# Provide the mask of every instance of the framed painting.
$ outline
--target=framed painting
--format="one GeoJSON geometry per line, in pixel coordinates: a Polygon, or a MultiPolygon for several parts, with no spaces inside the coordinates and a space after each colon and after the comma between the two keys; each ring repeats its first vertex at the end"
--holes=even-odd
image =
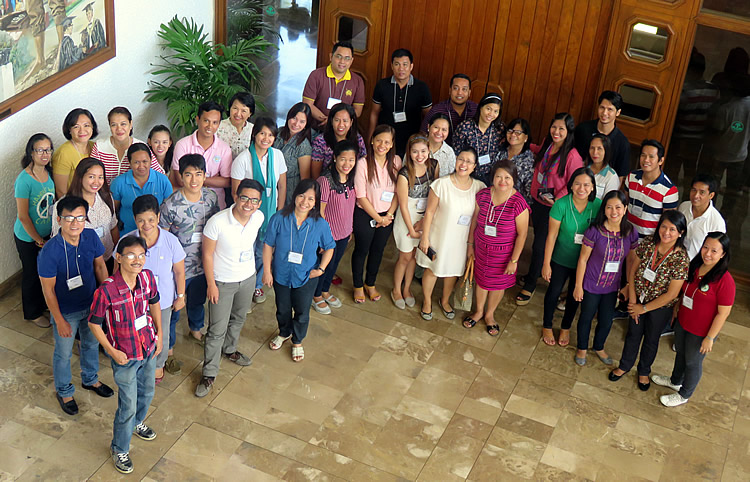
{"type": "Polygon", "coordinates": [[[115,56],[114,0],[0,0],[0,121],[101,64],[115,56]]]}

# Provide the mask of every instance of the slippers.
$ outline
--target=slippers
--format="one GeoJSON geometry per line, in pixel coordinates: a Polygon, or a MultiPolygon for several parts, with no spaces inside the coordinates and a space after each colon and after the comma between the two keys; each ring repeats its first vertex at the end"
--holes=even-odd
{"type": "Polygon", "coordinates": [[[360,304],[365,303],[366,299],[364,293],[364,289],[360,287],[359,289],[355,287],[353,291],[353,297],[354,301],[356,304],[360,304]]]}
{"type": "Polygon", "coordinates": [[[558,339],[558,343],[561,347],[565,347],[569,345],[570,341],[570,330],[563,330],[561,329],[559,338],[558,339]],[[563,332],[567,332],[564,338],[563,333],[563,332]]]}
{"type": "Polygon", "coordinates": [[[421,316],[424,320],[428,321],[432,320],[433,316],[433,314],[432,312],[428,313],[421,311],[421,316]]]}
{"type": "Polygon", "coordinates": [[[530,301],[533,295],[533,291],[532,293],[527,295],[520,292],[519,293],[515,299],[517,307],[518,306],[523,306],[527,305],[530,301]]]}
{"type": "Polygon", "coordinates": [[[487,325],[486,328],[488,334],[492,336],[498,336],[499,334],[499,326],[495,324],[491,325],[487,325]]]}
{"type": "Polygon", "coordinates": [[[444,315],[447,319],[451,320],[455,318],[455,313],[452,309],[449,311],[444,308],[441,300],[438,300],[438,304],[442,311],[443,311],[444,315]]]}
{"type": "Polygon", "coordinates": [[[292,346],[292,360],[295,362],[301,362],[304,358],[304,350],[302,346],[292,346]]]}
{"type": "Polygon", "coordinates": [[[470,317],[472,316],[467,316],[463,321],[462,323],[463,327],[468,329],[472,328],[476,325],[477,321],[472,318],[470,317]]]}
{"type": "Polygon", "coordinates": [[[286,336],[288,337],[283,337],[279,335],[276,335],[271,341],[269,344],[270,349],[275,350],[277,350],[281,348],[284,342],[290,339],[292,335],[286,336]]]}
{"type": "Polygon", "coordinates": [[[364,287],[365,288],[367,292],[367,296],[369,297],[370,301],[378,301],[382,298],[380,294],[374,286],[369,286],[365,284],[364,287]]]}
{"type": "Polygon", "coordinates": [[[542,338],[545,344],[549,346],[554,346],[556,343],[554,336],[551,329],[549,329],[543,328],[542,333],[542,338]],[[549,330],[550,334],[549,336],[545,336],[545,330],[549,330]]]}

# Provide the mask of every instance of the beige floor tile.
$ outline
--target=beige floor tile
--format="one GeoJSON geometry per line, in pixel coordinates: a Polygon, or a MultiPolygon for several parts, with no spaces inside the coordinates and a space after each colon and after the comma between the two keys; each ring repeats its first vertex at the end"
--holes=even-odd
{"type": "Polygon", "coordinates": [[[496,426],[543,443],[547,443],[552,435],[554,427],[537,421],[530,418],[524,417],[510,412],[507,407],[502,413],[496,422],[496,426]]]}
{"type": "Polygon", "coordinates": [[[464,480],[469,474],[478,456],[482,449],[482,443],[473,439],[466,438],[465,450],[447,449],[438,446],[434,450],[421,472],[418,480],[464,480]]]}
{"type": "Polygon", "coordinates": [[[222,474],[226,465],[233,454],[242,443],[240,440],[207,427],[194,423],[177,441],[165,455],[164,458],[211,477],[215,478],[222,474]]]}
{"type": "Polygon", "coordinates": [[[499,428],[495,428],[476,461],[469,475],[469,480],[495,480],[513,477],[528,479],[532,478],[546,447],[545,444],[499,428]]]}
{"type": "Polygon", "coordinates": [[[463,377],[427,365],[421,372],[411,385],[407,395],[416,399],[433,404],[453,412],[461,402],[466,392],[471,385],[471,381],[463,377]]]}

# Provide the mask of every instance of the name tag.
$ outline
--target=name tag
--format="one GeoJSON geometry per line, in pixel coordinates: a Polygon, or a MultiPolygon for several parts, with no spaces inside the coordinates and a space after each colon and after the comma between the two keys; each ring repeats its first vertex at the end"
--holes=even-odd
{"type": "Polygon", "coordinates": [[[97,227],[94,229],[98,237],[101,238],[104,236],[105,232],[105,230],[103,226],[99,226],[101,227],[97,227]]]}
{"type": "Polygon", "coordinates": [[[467,226],[470,224],[471,220],[471,216],[467,215],[461,215],[458,220],[458,224],[463,226],[467,226]]]}
{"type": "Polygon", "coordinates": [[[155,273],[154,278],[155,276],[155,280],[157,284],[158,287],[159,281],[159,275],[156,275],[155,273]]]}
{"type": "Polygon", "coordinates": [[[693,309],[693,298],[689,297],[685,294],[682,299],[682,306],[688,309],[693,309]]]}
{"type": "Polygon", "coordinates": [[[656,272],[648,268],[643,273],[644,278],[650,282],[654,282],[656,278],[656,272]]]}
{"type": "Polygon", "coordinates": [[[69,290],[73,290],[83,285],[82,277],[79,275],[74,277],[67,280],[66,282],[69,290]]]}
{"type": "Polygon", "coordinates": [[[254,251],[252,250],[241,251],[239,261],[242,262],[247,262],[253,260],[254,260],[254,251]]]}
{"type": "Polygon", "coordinates": [[[583,234],[575,234],[574,237],[574,243],[577,244],[581,245],[583,242],[583,234]]]}
{"type": "Polygon", "coordinates": [[[495,226],[485,225],[484,229],[484,233],[486,236],[495,237],[496,235],[496,228],[495,226]]]}
{"type": "Polygon", "coordinates": [[[333,97],[329,97],[327,101],[327,109],[329,110],[334,106],[340,103],[341,103],[341,99],[338,99],[333,97]]]}
{"type": "Polygon", "coordinates": [[[198,231],[194,231],[191,236],[190,242],[191,244],[200,243],[202,240],[202,232],[198,231]]]}
{"type": "Polygon", "coordinates": [[[608,273],[614,273],[619,271],[619,267],[620,263],[618,262],[607,262],[605,265],[605,272],[608,273]]]}
{"type": "Polygon", "coordinates": [[[394,196],[394,192],[383,191],[381,195],[380,200],[386,202],[390,202],[392,201],[394,196]]]}
{"type": "Polygon", "coordinates": [[[537,176],[537,179],[538,183],[542,184],[544,179],[544,176],[540,171],[537,176]]]}
{"type": "Polygon", "coordinates": [[[139,330],[147,326],[147,315],[145,314],[141,316],[135,319],[135,330],[139,330]]]}
{"type": "Polygon", "coordinates": [[[639,298],[640,303],[643,304],[645,299],[645,294],[641,294],[639,298]]]}
{"type": "Polygon", "coordinates": [[[394,122],[397,123],[406,122],[407,118],[405,112],[394,112],[393,114],[394,122]]]}
{"type": "Polygon", "coordinates": [[[605,185],[596,185],[597,197],[602,198],[604,194],[605,185]]]}
{"type": "Polygon", "coordinates": [[[419,211],[423,211],[426,209],[427,203],[427,199],[425,198],[421,198],[417,200],[416,205],[416,209],[419,211]]]}
{"type": "Polygon", "coordinates": [[[266,197],[270,198],[272,195],[272,188],[270,187],[268,188],[266,188],[266,197]]]}
{"type": "Polygon", "coordinates": [[[290,251],[288,254],[288,262],[295,264],[301,264],[303,258],[303,254],[301,253],[290,251]]]}
{"type": "Polygon", "coordinates": [[[478,161],[480,165],[485,165],[490,163],[490,158],[489,154],[486,154],[479,157],[478,161]]]}
{"type": "Polygon", "coordinates": [[[631,207],[630,208],[630,212],[635,216],[640,218],[642,216],[643,212],[643,208],[644,207],[635,205],[631,207]]]}

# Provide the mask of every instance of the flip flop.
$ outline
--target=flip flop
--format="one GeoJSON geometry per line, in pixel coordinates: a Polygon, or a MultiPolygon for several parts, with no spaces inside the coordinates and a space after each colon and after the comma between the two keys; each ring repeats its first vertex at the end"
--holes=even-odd
{"type": "Polygon", "coordinates": [[[302,346],[292,346],[292,360],[295,362],[301,362],[304,358],[304,350],[302,346]]]}
{"type": "Polygon", "coordinates": [[[463,327],[468,329],[472,328],[476,325],[477,321],[472,318],[470,317],[472,316],[468,316],[466,317],[465,317],[462,323],[463,327]]]}
{"type": "Polygon", "coordinates": [[[286,336],[288,337],[283,337],[279,335],[276,335],[271,341],[269,344],[270,349],[275,350],[279,350],[282,346],[284,342],[290,339],[292,335],[286,336]]]}
{"type": "Polygon", "coordinates": [[[487,325],[486,328],[487,333],[491,336],[498,336],[499,334],[499,327],[496,323],[492,325],[487,325]]]}

